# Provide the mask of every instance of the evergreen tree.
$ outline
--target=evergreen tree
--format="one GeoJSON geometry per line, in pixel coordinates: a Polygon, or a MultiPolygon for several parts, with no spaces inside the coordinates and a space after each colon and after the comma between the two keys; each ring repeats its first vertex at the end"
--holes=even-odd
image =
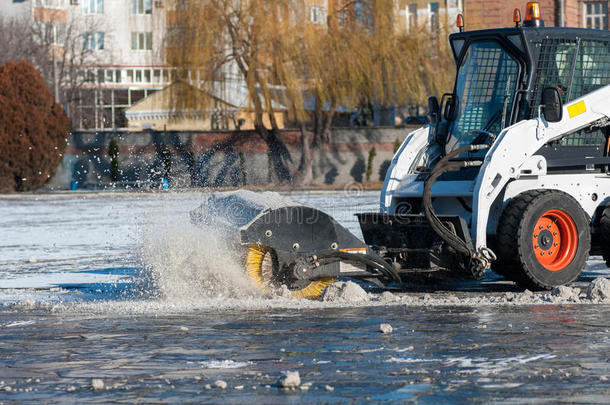
{"type": "Polygon", "coordinates": [[[11,61],[0,67],[0,192],[9,192],[34,190],[44,185],[52,176],[62,160],[70,129],[69,122],[61,106],[56,103],[48,87],[38,72],[29,62],[23,60],[18,63],[11,61]]]}

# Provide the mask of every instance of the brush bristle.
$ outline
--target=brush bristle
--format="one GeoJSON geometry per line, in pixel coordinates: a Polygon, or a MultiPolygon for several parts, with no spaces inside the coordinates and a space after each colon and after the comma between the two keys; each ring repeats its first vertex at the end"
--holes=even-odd
{"type": "MultiPolygon", "coordinates": [[[[246,258],[246,271],[249,276],[255,283],[255,284],[265,292],[269,292],[273,268],[273,260],[271,256],[272,249],[262,245],[254,244],[249,246],[246,258]]],[[[306,287],[298,290],[291,290],[291,294],[293,298],[301,298],[313,300],[319,299],[322,295],[326,287],[335,281],[335,277],[328,277],[310,282],[306,287]]]]}

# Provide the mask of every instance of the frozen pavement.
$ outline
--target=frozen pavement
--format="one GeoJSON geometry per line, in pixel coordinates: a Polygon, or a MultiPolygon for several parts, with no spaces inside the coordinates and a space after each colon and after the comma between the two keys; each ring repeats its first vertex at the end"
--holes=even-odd
{"type": "MultiPolygon", "coordinates": [[[[0,402],[200,402],[255,403],[387,401],[450,402],[606,402],[610,394],[610,333],[607,282],[593,280],[610,275],[602,260],[593,257],[578,282],[552,292],[534,293],[520,290],[490,272],[482,282],[445,283],[434,288],[411,284],[385,292],[340,279],[322,301],[314,302],[264,296],[249,288],[237,266],[230,248],[219,243],[213,232],[201,235],[189,227],[188,212],[201,204],[203,196],[195,193],[139,194],[121,193],[10,196],[0,200],[0,402]],[[289,372],[299,372],[300,386],[282,390],[278,381],[289,372]],[[380,324],[391,324],[392,333],[380,333],[380,324]]],[[[291,194],[292,198],[328,212],[353,231],[358,230],[354,212],[377,210],[377,193],[350,195],[339,193],[291,194]]]]}
{"type": "Polygon", "coordinates": [[[147,402],[278,403],[378,401],[416,401],[422,403],[457,402],[496,402],[529,403],[533,401],[605,403],[610,395],[609,328],[610,307],[598,305],[563,306],[546,305],[505,307],[370,307],[210,312],[196,312],[182,315],[100,316],[32,311],[4,311],[0,316],[1,365],[0,370],[0,401],[73,402],[147,402]],[[298,371],[303,389],[284,390],[277,383],[285,371],[298,371]],[[393,334],[378,333],[381,322],[392,324],[393,334]],[[211,388],[217,380],[226,382],[226,389],[211,388]]]}

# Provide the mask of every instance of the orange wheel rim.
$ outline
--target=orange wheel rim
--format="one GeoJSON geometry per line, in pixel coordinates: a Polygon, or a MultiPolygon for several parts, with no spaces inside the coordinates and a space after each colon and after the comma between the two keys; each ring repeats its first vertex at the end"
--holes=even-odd
{"type": "Polygon", "coordinates": [[[549,271],[560,271],[570,264],[575,257],[578,246],[578,232],[573,220],[567,213],[561,210],[554,209],[546,212],[539,218],[532,233],[532,239],[535,257],[539,263],[549,271]]]}

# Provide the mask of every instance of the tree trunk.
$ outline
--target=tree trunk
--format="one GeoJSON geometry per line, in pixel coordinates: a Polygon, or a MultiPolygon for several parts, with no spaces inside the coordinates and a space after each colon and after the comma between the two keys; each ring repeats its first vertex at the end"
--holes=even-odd
{"type": "Polygon", "coordinates": [[[324,144],[325,144],[329,143],[330,139],[330,130],[332,125],[332,121],[335,113],[336,106],[335,104],[331,104],[330,108],[326,113],[324,124],[321,130],[321,139],[322,139],[324,144]]]}
{"type": "Polygon", "coordinates": [[[271,161],[271,166],[277,178],[279,183],[285,183],[291,181],[291,176],[289,166],[292,162],[290,154],[285,144],[279,137],[279,130],[268,94],[265,97],[265,103],[267,107],[267,112],[272,128],[268,130],[263,123],[264,109],[255,84],[260,83],[260,81],[255,73],[250,73],[250,70],[245,69],[245,64],[241,64],[242,68],[242,72],[246,74],[246,81],[250,98],[253,103],[255,116],[254,119],[254,126],[256,132],[266,144],[269,150],[269,157],[271,161]]]}
{"type": "Polygon", "coordinates": [[[291,181],[292,176],[288,167],[291,161],[290,154],[284,142],[279,137],[279,130],[275,129],[268,129],[262,125],[255,125],[255,129],[257,133],[266,144],[269,150],[269,156],[271,160],[272,167],[276,175],[279,182],[283,183],[291,181]]]}
{"type": "Polygon", "coordinates": [[[307,131],[303,123],[300,123],[301,141],[301,161],[297,172],[293,176],[293,184],[296,186],[303,186],[312,184],[313,180],[313,166],[312,137],[307,131]]]}

